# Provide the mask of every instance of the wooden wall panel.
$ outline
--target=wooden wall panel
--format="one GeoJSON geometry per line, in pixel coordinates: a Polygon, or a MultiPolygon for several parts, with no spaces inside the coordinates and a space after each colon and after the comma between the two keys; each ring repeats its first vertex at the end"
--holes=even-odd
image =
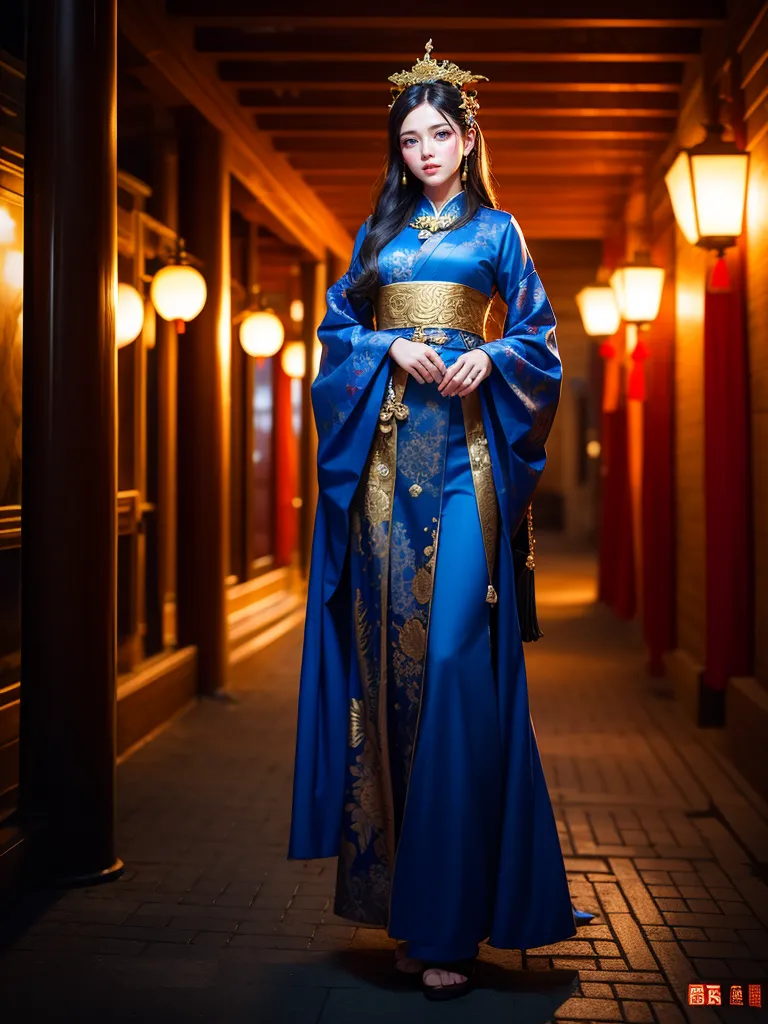
{"type": "Polygon", "coordinates": [[[704,251],[690,246],[678,232],[676,264],[676,363],[675,367],[676,469],[676,505],[677,527],[676,564],[677,588],[677,644],[701,664],[705,662],[705,562],[703,357],[703,324],[706,271],[708,256],[704,251]]]}

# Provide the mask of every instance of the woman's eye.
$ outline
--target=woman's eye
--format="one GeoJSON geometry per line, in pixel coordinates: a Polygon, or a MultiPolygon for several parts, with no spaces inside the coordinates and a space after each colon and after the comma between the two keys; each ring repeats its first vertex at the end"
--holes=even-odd
{"type": "Polygon", "coordinates": [[[436,137],[443,136],[449,136],[450,132],[447,130],[441,130],[436,133],[436,137]]]}

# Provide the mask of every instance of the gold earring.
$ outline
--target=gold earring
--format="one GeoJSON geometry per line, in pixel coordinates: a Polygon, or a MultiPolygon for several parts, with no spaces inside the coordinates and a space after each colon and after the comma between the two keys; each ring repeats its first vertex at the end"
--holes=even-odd
{"type": "Polygon", "coordinates": [[[403,167],[401,179],[401,185],[405,186],[407,183],[406,171],[405,164],[403,164],[403,167]]]}
{"type": "Polygon", "coordinates": [[[464,167],[462,172],[461,177],[462,182],[466,182],[468,174],[467,175],[468,155],[465,158],[464,167]]]}

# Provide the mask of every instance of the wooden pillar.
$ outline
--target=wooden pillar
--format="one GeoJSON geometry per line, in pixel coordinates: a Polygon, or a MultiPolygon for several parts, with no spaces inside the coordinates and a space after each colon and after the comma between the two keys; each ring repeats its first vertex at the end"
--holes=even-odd
{"type": "Polygon", "coordinates": [[[114,291],[116,276],[116,0],[29,0],[26,96],[25,266],[23,383],[24,463],[22,479],[22,672],[20,742],[20,812],[30,832],[39,870],[63,884],[114,879],[123,870],[114,848],[116,700],[116,361],[114,291]]]}
{"type": "MultiPolygon", "coordinates": [[[[176,555],[177,379],[178,340],[175,325],[156,315],[155,322],[156,371],[157,375],[155,419],[157,430],[157,455],[151,499],[157,506],[157,589],[162,608],[162,645],[171,648],[176,642],[176,555]]],[[[150,213],[173,231],[178,231],[178,154],[175,133],[168,131],[155,140],[152,182],[153,194],[149,201],[150,213]]]]}
{"type": "Polygon", "coordinates": [[[189,251],[204,262],[202,271],[207,283],[207,305],[178,340],[178,547],[177,580],[178,638],[181,645],[195,644],[198,650],[198,683],[201,694],[213,694],[226,688],[228,656],[225,580],[228,570],[228,533],[227,494],[229,463],[229,378],[231,333],[229,243],[229,175],[225,138],[203,120],[185,124],[180,142],[179,228],[189,251]]]}

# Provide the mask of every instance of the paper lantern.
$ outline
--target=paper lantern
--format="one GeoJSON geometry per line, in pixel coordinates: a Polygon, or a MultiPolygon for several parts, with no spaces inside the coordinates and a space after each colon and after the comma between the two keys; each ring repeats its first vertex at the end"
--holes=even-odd
{"type": "Polygon", "coordinates": [[[153,278],[150,290],[150,298],[159,315],[167,321],[176,321],[178,333],[184,333],[186,323],[198,316],[205,304],[207,296],[207,288],[205,280],[200,272],[188,264],[176,263],[170,264],[158,271],[153,278]]]}
{"type": "Polygon", "coordinates": [[[665,180],[678,226],[689,243],[716,250],[721,256],[726,248],[734,245],[737,237],[742,233],[746,202],[749,161],[749,153],[739,151],[735,144],[722,141],[723,125],[709,126],[706,139],[697,146],[680,152],[665,176],[665,180]]]}
{"type": "Polygon", "coordinates": [[[636,254],[636,261],[618,267],[611,276],[610,282],[621,318],[628,323],[643,324],[649,323],[657,318],[660,306],[665,274],[664,269],[651,264],[647,254],[636,254]]]}
{"type": "Polygon", "coordinates": [[[142,330],[145,316],[144,301],[135,287],[126,283],[120,283],[117,288],[116,311],[116,344],[119,349],[131,343],[138,337],[142,330]]]}
{"type": "Polygon", "coordinates": [[[281,366],[286,375],[295,379],[300,379],[304,377],[306,373],[306,347],[303,341],[294,341],[287,344],[283,349],[281,353],[281,366]]]}
{"type": "Polygon", "coordinates": [[[275,355],[280,349],[283,343],[285,333],[283,324],[273,312],[268,310],[249,313],[240,324],[239,335],[241,346],[248,355],[258,358],[266,358],[275,355]]]}
{"type": "Polygon", "coordinates": [[[575,297],[586,335],[594,337],[608,337],[616,333],[620,324],[620,315],[612,288],[607,285],[596,285],[583,288],[575,297]]]}
{"type": "Polygon", "coordinates": [[[298,323],[302,321],[304,317],[304,305],[302,299],[293,299],[290,304],[289,313],[290,319],[294,322],[298,323]]]}

